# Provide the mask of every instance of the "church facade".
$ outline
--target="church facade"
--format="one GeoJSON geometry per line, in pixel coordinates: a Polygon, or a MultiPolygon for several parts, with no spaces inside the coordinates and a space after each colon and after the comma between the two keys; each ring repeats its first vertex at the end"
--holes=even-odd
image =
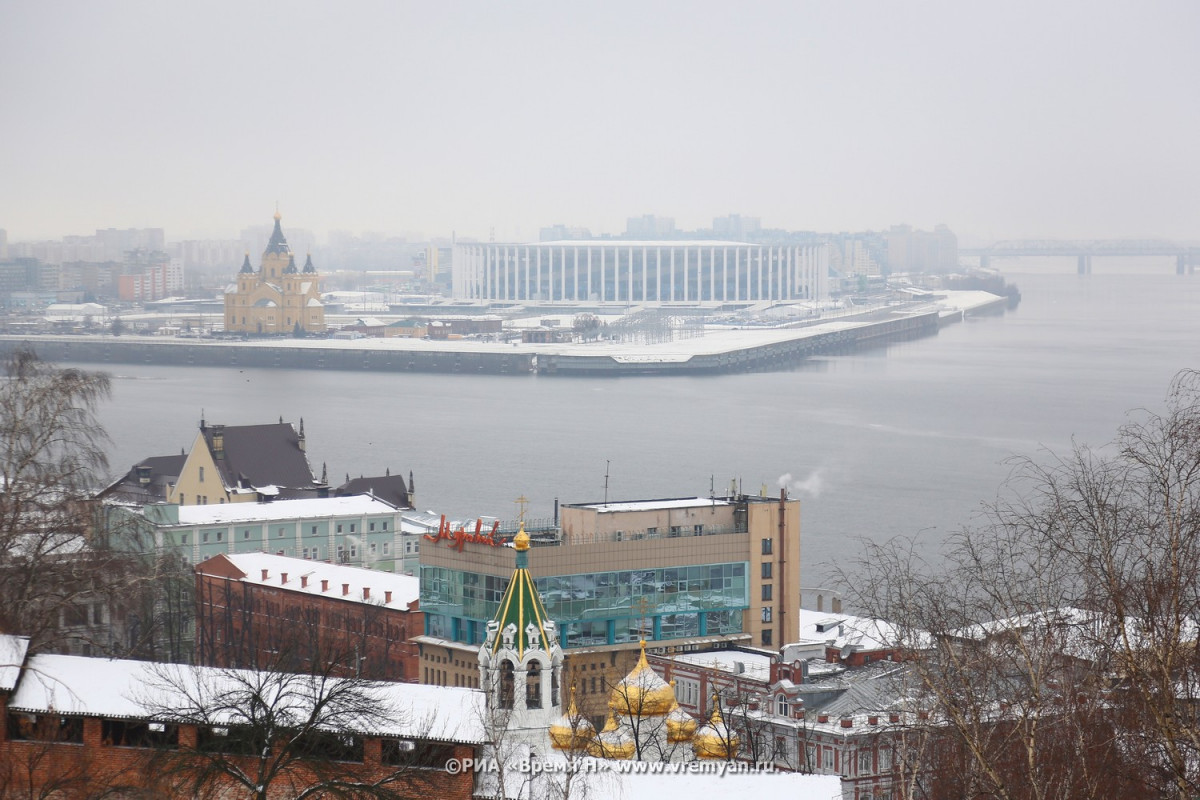
{"type": "Polygon", "coordinates": [[[263,255],[260,268],[255,271],[247,253],[235,284],[227,289],[224,300],[224,327],[226,331],[256,334],[280,334],[321,333],[326,330],[324,308],[320,298],[320,279],[309,255],[302,269],[297,267],[294,256],[281,229],[280,216],[277,212],[274,217],[274,229],[263,255]]]}

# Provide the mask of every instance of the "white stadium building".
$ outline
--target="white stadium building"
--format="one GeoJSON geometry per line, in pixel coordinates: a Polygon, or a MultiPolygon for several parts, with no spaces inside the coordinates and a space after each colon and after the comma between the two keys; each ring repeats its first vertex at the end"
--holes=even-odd
{"type": "Polygon", "coordinates": [[[655,303],[703,303],[826,300],[829,292],[829,245],[775,246],[725,241],[582,241],[578,240],[521,244],[484,243],[455,245],[453,260],[453,294],[457,299],[534,302],[655,303]]]}

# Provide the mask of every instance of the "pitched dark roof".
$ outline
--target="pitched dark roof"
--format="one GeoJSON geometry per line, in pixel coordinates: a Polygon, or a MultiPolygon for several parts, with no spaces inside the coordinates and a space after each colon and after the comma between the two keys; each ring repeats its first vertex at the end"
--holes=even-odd
{"type": "Polygon", "coordinates": [[[294,255],[289,255],[289,260],[288,264],[283,271],[286,274],[294,274],[298,273],[298,269],[295,263],[294,255]]]}
{"type": "Polygon", "coordinates": [[[246,253],[243,264],[240,269],[240,273],[245,274],[252,274],[254,270],[250,262],[249,255],[250,254],[246,253]]]}
{"type": "Polygon", "coordinates": [[[176,455],[153,457],[147,458],[135,464],[131,470],[99,493],[98,498],[143,504],[166,501],[170,485],[175,484],[187,458],[185,453],[176,455]]]}
{"type": "Polygon", "coordinates": [[[312,472],[306,455],[301,446],[302,438],[291,424],[283,422],[276,424],[237,426],[207,425],[201,429],[227,488],[249,488],[275,486],[282,490],[297,489],[314,490],[319,484],[312,472]],[[223,441],[219,451],[214,444],[219,435],[223,441]]]}
{"type": "Polygon", "coordinates": [[[336,496],[347,496],[367,494],[372,494],[377,499],[399,508],[410,508],[411,504],[408,489],[402,476],[398,475],[386,475],[375,477],[361,477],[349,480],[336,490],[336,496]]]}
{"type": "Polygon", "coordinates": [[[277,213],[275,216],[274,229],[266,249],[264,252],[264,256],[271,254],[290,254],[290,248],[282,232],[280,222],[280,217],[277,213]]]}
{"type": "Polygon", "coordinates": [[[311,258],[311,252],[307,256],[305,264],[303,270],[304,273],[309,274],[315,274],[316,270],[311,258]]]}

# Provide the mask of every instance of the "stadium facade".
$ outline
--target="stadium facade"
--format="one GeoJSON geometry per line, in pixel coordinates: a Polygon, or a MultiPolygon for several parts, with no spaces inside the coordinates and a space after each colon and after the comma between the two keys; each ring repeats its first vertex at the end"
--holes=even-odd
{"type": "Polygon", "coordinates": [[[455,245],[453,262],[453,294],[457,299],[533,302],[647,303],[697,303],[817,301],[829,298],[829,253],[827,245],[775,246],[725,241],[604,241],[562,241],[521,244],[479,243],[455,245]]]}

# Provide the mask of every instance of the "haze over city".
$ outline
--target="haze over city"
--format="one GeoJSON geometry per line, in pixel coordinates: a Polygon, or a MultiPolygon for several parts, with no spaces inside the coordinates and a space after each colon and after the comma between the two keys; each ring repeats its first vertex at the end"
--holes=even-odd
{"type": "Polygon", "coordinates": [[[1200,209],[1195,131],[1200,127],[1194,44],[1200,13],[1195,3],[779,3],[433,4],[365,2],[336,7],[312,2],[171,4],[9,3],[0,12],[0,105],[4,110],[0,223],[14,242],[111,227],[163,227],[170,238],[227,236],[269,218],[277,201],[289,224],[324,235],[329,229],[533,241],[540,226],[560,223],[619,233],[629,215],[673,216],[681,229],[706,228],[713,217],[733,212],[762,218],[763,227],[831,231],[948,224],[966,245],[1014,237],[1195,239],[1200,209]]]}

